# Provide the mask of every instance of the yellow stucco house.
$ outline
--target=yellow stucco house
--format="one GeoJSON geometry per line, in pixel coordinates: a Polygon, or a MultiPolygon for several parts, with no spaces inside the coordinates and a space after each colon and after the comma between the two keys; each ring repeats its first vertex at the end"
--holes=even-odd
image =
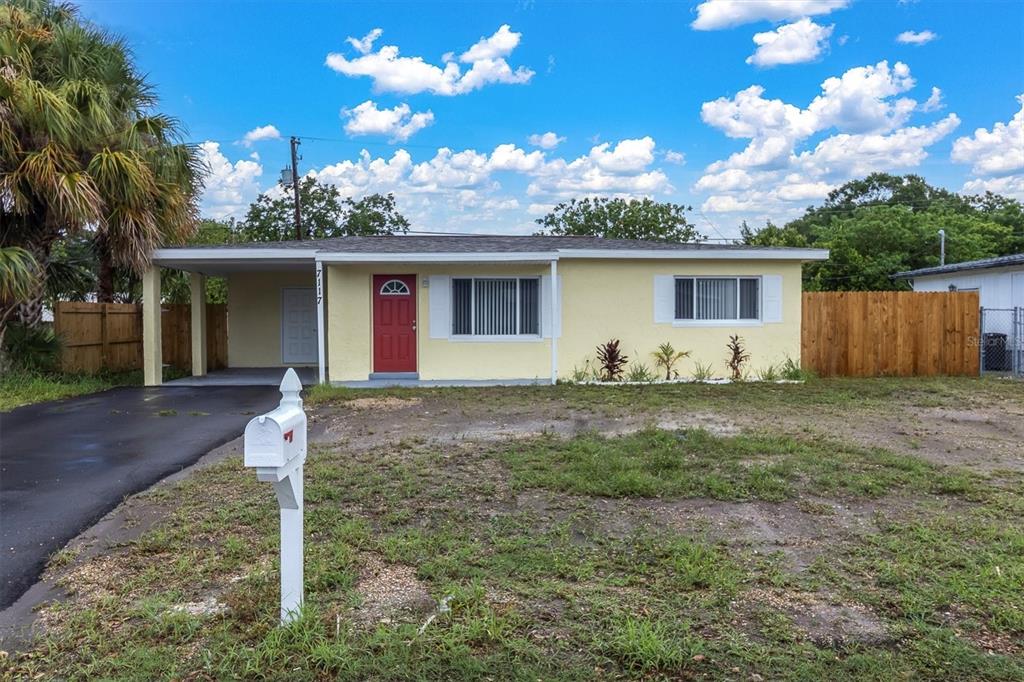
{"type": "Polygon", "coordinates": [[[230,368],[304,367],[321,382],[358,385],[404,381],[421,383],[552,382],[569,377],[606,339],[619,338],[624,352],[650,365],[650,353],[665,340],[692,353],[680,371],[686,375],[696,362],[710,364],[724,376],[727,336],[736,333],[744,337],[753,368],[800,356],[801,263],[828,258],[827,250],[677,243],[585,237],[448,235],[422,236],[345,237],[321,240],[159,249],[154,253],[152,269],[144,277],[144,355],[147,386],[161,383],[159,327],[160,268],[173,268],[192,272],[194,374],[205,374],[204,286],[207,275],[228,278],[228,363],[230,368]]]}

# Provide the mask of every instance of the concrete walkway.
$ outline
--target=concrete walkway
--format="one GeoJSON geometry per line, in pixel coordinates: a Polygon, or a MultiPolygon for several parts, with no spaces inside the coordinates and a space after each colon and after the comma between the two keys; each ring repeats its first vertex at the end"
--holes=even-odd
{"type": "MultiPolygon", "coordinates": [[[[213,371],[204,376],[189,376],[165,382],[164,386],[180,386],[197,387],[220,386],[279,386],[287,368],[229,368],[213,371]]],[[[295,370],[304,386],[315,385],[318,381],[318,370],[314,367],[296,367],[295,370]]]]}
{"type": "Polygon", "coordinates": [[[274,386],[229,387],[211,386],[200,388],[167,386],[158,388],[121,388],[81,397],[22,407],[0,415],[0,608],[5,608],[37,580],[50,555],[132,494],[189,465],[206,452],[240,435],[250,416],[273,409],[281,396],[274,386]]]}

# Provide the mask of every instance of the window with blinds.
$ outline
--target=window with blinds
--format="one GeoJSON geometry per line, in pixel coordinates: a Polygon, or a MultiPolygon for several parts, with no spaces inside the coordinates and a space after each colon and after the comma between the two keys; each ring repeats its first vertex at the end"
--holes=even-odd
{"type": "Polygon", "coordinates": [[[760,320],[760,278],[727,277],[676,277],[675,282],[675,320],[760,320]]]}
{"type": "Polygon", "coordinates": [[[458,336],[508,336],[540,334],[540,293],[539,278],[452,278],[452,305],[451,310],[452,334],[458,336]]]}

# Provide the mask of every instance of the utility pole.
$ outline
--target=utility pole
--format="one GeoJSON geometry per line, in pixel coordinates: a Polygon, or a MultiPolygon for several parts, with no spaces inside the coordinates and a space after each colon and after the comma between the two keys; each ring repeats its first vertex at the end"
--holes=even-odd
{"type": "Polygon", "coordinates": [[[938,232],[940,239],[940,266],[945,265],[945,240],[946,234],[944,229],[940,229],[938,232]]]}
{"type": "Polygon", "coordinates": [[[298,137],[292,136],[290,139],[292,184],[294,200],[294,208],[296,239],[300,241],[303,239],[301,216],[300,199],[299,178],[297,166],[298,158],[298,147],[300,142],[298,137]]]}

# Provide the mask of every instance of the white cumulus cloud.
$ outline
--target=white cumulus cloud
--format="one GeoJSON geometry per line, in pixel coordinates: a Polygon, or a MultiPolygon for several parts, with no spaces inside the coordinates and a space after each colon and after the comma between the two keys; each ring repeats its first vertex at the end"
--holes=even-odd
{"type": "Polygon", "coordinates": [[[971,164],[971,174],[989,179],[976,179],[967,183],[977,187],[987,186],[1020,187],[1024,181],[1024,175],[1011,180],[1001,177],[1024,172],[1024,94],[1018,96],[1017,100],[1021,107],[1007,123],[996,122],[991,129],[979,128],[971,135],[958,138],[953,144],[951,159],[956,163],[971,164]],[[992,179],[992,175],[998,177],[998,181],[992,179]]]}
{"type": "Polygon", "coordinates": [[[387,135],[390,141],[406,141],[414,134],[433,123],[435,117],[431,111],[413,113],[408,104],[403,103],[390,109],[381,109],[370,99],[351,109],[342,109],[342,116],[347,119],[343,129],[351,136],[374,135],[387,135]]]}
{"type": "Polygon", "coordinates": [[[638,139],[622,140],[612,147],[610,143],[603,143],[592,148],[589,157],[597,167],[604,171],[614,173],[634,173],[640,171],[652,163],[654,159],[655,141],[649,136],[638,139]]]}
{"type": "Polygon", "coordinates": [[[774,211],[777,217],[793,207],[823,198],[831,188],[852,178],[876,171],[892,171],[919,166],[927,156],[928,148],[952,133],[961,121],[954,113],[928,125],[906,125],[915,111],[932,111],[940,107],[941,91],[935,87],[924,104],[904,95],[917,85],[906,64],[882,62],[855,68],[821,82],[821,91],[804,107],[777,99],[766,99],[764,87],[756,85],[702,105],[702,120],[732,138],[749,140],[745,148],[708,165],[693,187],[694,192],[710,193],[702,207],[707,212],[737,212],[774,211]],[[813,136],[820,137],[812,148],[807,143],[813,136]]]}
{"type": "Polygon", "coordinates": [[[746,63],[761,67],[769,67],[778,65],[804,63],[817,59],[828,47],[828,42],[835,26],[822,26],[815,23],[808,17],[793,23],[782,25],[775,30],[754,34],[753,42],[758,46],[754,54],[747,58],[746,63]]]}
{"type": "Polygon", "coordinates": [[[491,37],[483,37],[466,51],[460,55],[459,61],[470,64],[485,60],[493,60],[509,56],[518,45],[522,34],[512,32],[509,25],[502,25],[491,37]]]}
{"type": "Polygon", "coordinates": [[[375,28],[361,38],[348,37],[346,40],[359,54],[367,54],[372,50],[373,44],[383,33],[382,28],[375,28]]]}
{"type": "Polygon", "coordinates": [[[547,150],[553,149],[566,140],[565,137],[559,136],[555,133],[550,131],[542,134],[531,134],[528,138],[529,144],[547,150]]]}
{"type": "Polygon", "coordinates": [[[924,112],[931,112],[943,109],[945,106],[942,101],[942,97],[943,97],[941,89],[933,86],[931,90],[931,93],[927,100],[920,106],[920,110],[924,112]]]}
{"type": "Polygon", "coordinates": [[[669,149],[664,152],[664,158],[665,162],[676,165],[685,165],[686,160],[685,153],[669,149]]]}
{"type": "Polygon", "coordinates": [[[930,30],[926,30],[918,32],[908,30],[901,33],[896,38],[897,42],[904,44],[918,45],[922,45],[937,39],[939,36],[930,30]]]}
{"type": "Polygon", "coordinates": [[[201,201],[203,215],[218,219],[241,216],[250,204],[259,194],[258,180],[263,171],[261,164],[254,160],[241,159],[233,163],[221,152],[219,143],[212,141],[205,141],[199,145],[200,157],[209,171],[205,181],[201,201]]]}
{"type": "Polygon", "coordinates": [[[494,83],[521,84],[529,82],[535,72],[523,66],[513,69],[506,60],[521,40],[521,34],[513,32],[508,25],[502,25],[492,36],[483,38],[460,55],[457,63],[452,52],[445,55],[443,67],[427,62],[421,57],[403,57],[396,45],[385,45],[372,53],[372,40],[366,43],[367,38],[377,39],[372,33],[362,39],[349,39],[350,44],[357,45],[358,56],[351,59],[340,53],[329,53],[324,61],[329,68],[348,77],[369,77],[373,82],[373,91],[412,94],[425,92],[448,96],[464,94],[494,83]],[[465,72],[459,62],[468,66],[465,72]]]}
{"type": "Polygon", "coordinates": [[[850,0],[707,0],[697,6],[697,18],[691,25],[696,30],[718,30],[760,21],[782,21],[827,14],[850,5],[850,0]]]}
{"type": "Polygon", "coordinates": [[[281,135],[278,129],[273,125],[266,125],[257,127],[245,133],[241,142],[245,147],[251,147],[253,143],[260,141],[281,139],[281,135]]]}

